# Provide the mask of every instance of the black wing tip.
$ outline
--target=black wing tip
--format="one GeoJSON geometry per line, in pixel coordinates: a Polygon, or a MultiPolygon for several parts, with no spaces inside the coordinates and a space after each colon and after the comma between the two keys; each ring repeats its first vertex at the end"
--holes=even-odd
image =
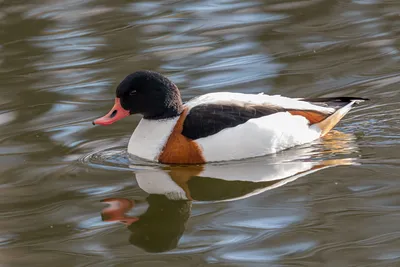
{"type": "Polygon", "coordinates": [[[343,102],[360,101],[370,101],[370,99],[369,98],[357,97],[325,97],[327,98],[321,97],[323,98],[306,98],[302,99],[303,101],[314,102],[343,102]]]}
{"type": "Polygon", "coordinates": [[[356,100],[363,101],[370,101],[370,99],[369,98],[357,97],[348,97],[350,101],[356,100]]]}

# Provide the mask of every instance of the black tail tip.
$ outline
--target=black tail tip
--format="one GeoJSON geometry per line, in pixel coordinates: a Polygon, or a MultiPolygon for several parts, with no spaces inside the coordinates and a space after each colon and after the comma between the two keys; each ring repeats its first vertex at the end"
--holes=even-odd
{"type": "Polygon", "coordinates": [[[371,99],[360,97],[323,97],[319,98],[306,98],[302,99],[303,101],[314,102],[343,102],[348,103],[352,101],[360,101],[360,102],[364,101],[368,101],[371,99]]]}
{"type": "Polygon", "coordinates": [[[355,97],[349,97],[349,100],[352,100],[350,101],[355,100],[366,101],[370,101],[370,99],[369,98],[355,97]]]}

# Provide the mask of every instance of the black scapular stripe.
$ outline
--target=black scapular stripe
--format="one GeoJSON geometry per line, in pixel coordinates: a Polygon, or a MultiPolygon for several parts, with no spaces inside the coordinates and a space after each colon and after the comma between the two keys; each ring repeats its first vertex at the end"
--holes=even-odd
{"type": "Polygon", "coordinates": [[[271,105],[233,104],[202,104],[204,105],[199,105],[192,108],[186,118],[183,125],[182,135],[194,140],[197,139],[215,134],[226,128],[234,127],[244,123],[251,119],[257,118],[273,114],[278,112],[285,111],[283,108],[271,105]]]}

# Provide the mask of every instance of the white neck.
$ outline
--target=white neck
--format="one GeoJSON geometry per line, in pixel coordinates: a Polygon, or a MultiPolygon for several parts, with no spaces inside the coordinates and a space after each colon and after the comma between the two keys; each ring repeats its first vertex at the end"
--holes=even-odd
{"type": "Polygon", "coordinates": [[[142,119],[139,123],[131,137],[128,146],[128,153],[132,154],[141,158],[146,159],[152,161],[156,161],[163,148],[174,128],[179,117],[169,118],[171,119],[154,120],[142,119]]]}

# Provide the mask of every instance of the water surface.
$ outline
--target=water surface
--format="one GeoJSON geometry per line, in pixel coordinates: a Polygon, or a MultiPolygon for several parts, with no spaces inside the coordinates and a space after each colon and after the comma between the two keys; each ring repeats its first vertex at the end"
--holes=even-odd
{"type": "Polygon", "coordinates": [[[0,1],[0,266],[202,266],[210,264],[218,266],[399,266],[400,262],[400,163],[399,31],[400,27],[400,2],[392,0],[345,0],[263,1],[259,0],[173,1],[0,1]],[[205,93],[219,91],[278,94],[294,97],[326,97],[344,95],[367,97],[373,100],[352,111],[327,138],[271,156],[225,164],[210,164],[202,177],[196,167],[164,167],[129,157],[126,152],[127,141],[141,117],[134,115],[109,127],[93,127],[90,122],[110,109],[117,83],[128,74],[139,69],[149,69],[161,72],[171,78],[181,90],[184,100],[205,93]]]}

